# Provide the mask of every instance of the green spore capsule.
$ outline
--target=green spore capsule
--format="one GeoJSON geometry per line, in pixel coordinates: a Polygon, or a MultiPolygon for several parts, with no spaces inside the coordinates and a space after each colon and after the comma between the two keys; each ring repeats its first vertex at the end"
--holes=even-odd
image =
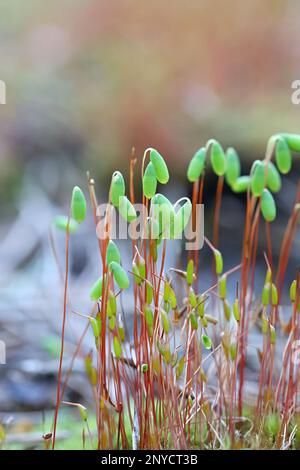
{"type": "Polygon", "coordinates": [[[126,195],[125,194],[125,184],[123,176],[119,171],[115,171],[112,176],[110,191],[110,198],[111,202],[115,207],[119,207],[120,202],[120,198],[121,198],[126,195]]]}
{"type": "Polygon", "coordinates": [[[187,266],[186,277],[187,283],[190,287],[193,283],[194,279],[194,261],[191,259],[190,259],[187,266]]]}
{"type": "Polygon", "coordinates": [[[278,304],[278,292],[276,287],[274,283],[272,283],[271,288],[271,298],[272,306],[277,306],[278,304]]]}
{"type": "Polygon", "coordinates": [[[73,189],[71,201],[71,213],[73,218],[76,222],[80,224],[81,223],[85,220],[86,216],[86,202],[85,197],[81,189],[77,186],[76,185],[73,189]]]}
{"type": "Polygon", "coordinates": [[[153,315],[152,311],[150,307],[146,306],[144,309],[144,313],[147,327],[148,334],[151,338],[153,335],[153,321],[154,323],[153,315]]]}
{"type": "Polygon", "coordinates": [[[167,238],[174,233],[174,224],[175,214],[173,206],[169,200],[163,195],[158,192],[151,200],[150,213],[154,220],[158,225],[158,232],[160,237],[167,238]]]}
{"type": "Polygon", "coordinates": [[[145,363],[141,365],[141,372],[144,373],[148,372],[149,368],[148,364],[145,363]]]}
{"type": "Polygon", "coordinates": [[[223,271],[223,259],[222,255],[220,251],[216,249],[213,250],[213,251],[215,262],[216,273],[217,275],[221,275],[223,271]]]}
{"type": "Polygon", "coordinates": [[[239,193],[246,192],[250,186],[251,180],[250,176],[244,175],[245,176],[240,176],[232,185],[232,189],[234,192],[239,193]]]}
{"type": "Polygon", "coordinates": [[[119,264],[120,264],[121,258],[119,250],[116,244],[111,240],[110,240],[107,246],[106,256],[106,260],[108,267],[112,261],[114,261],[119,264]]]}
{"type": "Polygon", "coordinates": [[[69,226],[69,233],[72,234],[76,233],[79,227],[79,225],[74,219],[70,218],[69,220],[67,216],[60,215],[62,216],[56,216],[53,221],[54,226],[58,229],[67,232],[68,228],[68,224],[69,226]]]}
{"type": "Polygon", "coordinates": [[[126,272],[125,271],[119,264],[113,261],[109,266],[110,271],[113,273],[114,278],[115,282],[119,285],[120,289],[127,289],[129,286],[129,279],[126,272]]]}
{"type": "Polygon", "coordinates": [[[90,317],[89,320],[92,327],[93,332],[95,339],[98,339],[100,335],[99,324],[95,318],[90,317]]]}
{"type": "Polygon", "coordinates": [[[190,162],[188,168],[187,173],[187,177],[190,182],[196,182],[200,177],[202,173],[205,166],[206,152],[206,151],[204,147],[202,147],[195,153],[190,162]]]}
{"type": "Polygon", "coordinates": [[[227,321],[230,321],[231,313],[231,308],[229,303],[226,299],[224,300],[223,301],[223,306],[224,316],[227,321]]]}
{"type": "Polygon", "coordinates": [[[236,321],[239,322],[240,320],[240,314],[239,303],[238,299],[235,299],[234,303],[233,304],[233,315],[236,321]]]}
{"type": "Polygon", "coordinates": [[[170,300],[171,307],[174,311],[177,307],[177,300],[176,295],[173,289],[171,287],[170,290],[170,297],[169,301],[170,300]]]}
{"type": "Polygon", "coordinates": [[[143,280],[140,276],[139,270],[137,265],[134,261],[132,264],[132,271],[134,276],[134,280],[137,285],[141,285],[143,281],[143,280]]]}
{"type": "Polygon", "coordinates": [[[287,174],[291,170],[292,162],[292,156],[288,145],[284,138],[279,138],[276,142],[275,151],[275,158],[277,166],[279,170],[282,174],[287,174]]]}
{"type": "Polygon", "coordinates": [[[149,306],[152,302],[153,298],[153,288],[149,281],[147,281],[146,284],[146,302],[149,306]]]}
{"type": "Polygon", "coordinates": [[[290,299],[293,304],[296,300],[297,283],[297,281],[295,280],[293,280],[290,287],[290,299]]]}
{"type": "Polygon", "coordinates": [[[300,135],[297,134],[283,133],[281,134],[280,134],[286,142],[290,150],[297,152],[300,152],[300,135]]]}
{"type": "Polygon", "coordinates": [[[197,330],[198,328],[198,323],[196,315],[193,313],[191,313],[189,319],[190,317],[190,321],[191,327],[193,330],[197,330]]]}
{"type": "Polygon", "coordinates": [[[205,348],[209,350],[212,348],[212,344],[211,340],[207,335],[203,334],[202,337],[202,342],[205,348]]]}
{"type": "Polygon", "coordinates": [[[157,181],[155,169],[152,162],[149,162],[144,173],[143,178],[143,192],[146,198],[150,199],[155,195],[157,187],[157,181]]]}
{"type": "Polygon", "coordinates": [[[262,194],[261,201],[261,211],[265,220],[269,222],[273,222],[276,217],[276,205],[273,197],[271,193],[268,189],[264,189],[262,194]]]}
{"type": "Polygon", "coordinates": [[[261,195],[264,189],[265,185],[265,168],[264,163],[260,161],[255,161],[252,167],[251,174],[251,190],[253,195],[257,197],[261,195]]]}
{"type": "Polygon", "coordinates": [[[116,315],[117,309],[117,303],[116,298],[113,291],[110,291],[109,294],[108,299],[107,310],[107,314],[109,317],[114,316],[116,315]]]}
{"type": "Polygon", "coordinates": [[[229,147],[226,152],[227,162],[227,164],[225,176],[226,181],[229,186],[232,186],[239,177],[240,177],[241,169],[239,157],[235,149],[231,147],[229,147]]]}
{"type": "Polygon", "coordinates": [[[270,294],[271,288],[270,283],[268,283],[264,285],[262,293],[262,303],[265,307],[269,304],[270,298],[270,294]]]}
{"type": "Polygon", "coordinates": [[[230,346],[230,355],[232,360],[234,361],[236,359],[237,355],[237,345],[236,343],[232,343],[230,346]]]}
{"type": "Polygon", "coordinates": [[[226,298],[227,286],[227,277],[224,273],[224,275],[222,275],[219,281],[219,295],[221,299],[225,299],[226,298]]]}
{"type": "Polygon", "coordinates": [[[162,184],[166,184],[168,182],[169,178],[169,172],[166,164],[164,159],[157,150],[156,150],[152,148],[150,150],[150,160],[154,167],[157,180],[162,184]]]}
{"type": "Polygon", "coordinates": [[[193,309],[196,308],[197,304],[197,298],[195,293],[193,289],[194,288],[190,288],[189,293],[189,301],[190,305],[193,309]]]}
{"type": "Polygon", "coordinates": [[[129,223],[130,223],[137,219],[137,215],[134,207],[126,196],[122,196],[119,200],[119,204],[118,208],[119,212],[123,218],[125,220],[129,223]]]}
{"type": "Polygon", "coordinates": [[[225,174],[226,170],[226,159],[224,151],[222,147],[219,142],[215,141],[213,141],[211,145],[211,151],[210,155],[211,163],[213,170],[216,175],[221,176],[225,174]]]}
{"type": "Polygon", "coordinates": [[[140,276],[144,281],[146,277],[146,264],[144,258],[140,257],[139,258],[138,263],[138,267],[140,276]]]}
{"type": "Polygon", "coordinates": [[[181,238],[183,232],[186,228],[191,217],[192,209],[192,205],[191,201],[188,198],[186,201],[179,209],[175,214],[174,221],[174,233],[172,234],[174,239],[181,238]]]}
{"type": "Polygon", "coordinates": [[[92,301],[97,301],[101,298],[102,294],[102,291],[103,279],[101,276],[93,285],[90,292],[90,297],[92,301]]]}
{"type": "Polygon", "coordinates": [[[170,324],[168,316],[166,312],[162,309],[160,311],[162,323],[163,330],[165,334],[168,334],[170,330],[170,324]]]}
{"type": "Polygon", "coordinates": [[[117,336],[114,336],[113,343],[114,351],[116,358],[120,358],[122,354],[122,348],[119,340],[117,336]]]}
{"type": "Polygon", "coordinates": [[[268,161],[267,176],[267,185],[268,187],[271,191],[276,193],[276,192],[280,191],[281,187],[281,178],[279,173],[277,169],[274,164],[270,161],[269,163],[268,161]]]}

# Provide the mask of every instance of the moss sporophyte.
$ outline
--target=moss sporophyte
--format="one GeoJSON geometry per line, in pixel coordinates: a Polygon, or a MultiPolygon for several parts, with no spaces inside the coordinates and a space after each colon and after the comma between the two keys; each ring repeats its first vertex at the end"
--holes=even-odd
{"type": "MultiPolygon", "coordinates": [[[[67,214],[56,217],[51,225],[51,237],[54,228],[65,232],[66,242],[64,284],[64,302],[57,389],[52,444],[55,449],[59,410],[64,404],[62,397],[71,375],[71,369],[63,376],[63,364],[65,333],[69,326],[66,320],[71,317],[69,281],[69,247],[75,237],[80,237],[83,223],[88,216],[85,193],[90,195],[91,212],[96,225],[99,253],[95,254],[97,271],[91,274],[85,299],[89,313],[85,314],[77,310],[76,314],[86,319],[86,326],[72,359],[72,363],[82,355],[87,379],[95,401],[93,413],[81,404],[76,403],[81,419],[84,437],[88,435],[90,448],[105,449],[191,449],[296,448],[300,446],[299,420],[296,411],[298,404],[299,374],[295,374],[295,343],[300,333],[300,280],[298,271],[288,280],[287,269],[297,231],[300,208],[300,181],[297,187],[293,205],[284,233],[275,236],[280,242],[279,257],[275,256],[273,226],[277,216],[278,195],[286,183],[283,176],[290,172],[293,160],[300,151],[300,135],[279,133],[270,138],[266,146],[265,158],[254,160],[248,174],[241,174],[240,154],[232,147],[224,148],[219,141],[212,139],[198,147],[187,166],[187,179],[191,186],[191,199],[184,196],[173,202],[165,195],[165,185],[172,185],[166,159],[156,148],[148,147],[141,157],[141,178],[137,178],[135,164],[131,164],[129,178],[116,170],[112,175],[106,203],[98,207],[94,180],[89,179],[86,191],[77,186],[73,189],[67,214]],[[220,220],[224,184],[244,205],[243,231],[238,265],[231,265],[233,259],[227,251],[220,220]],[[199,245],[193,249],[181,242],[195,223],[196,209],[206,197],[206,174],[213,171],[217,182],[215,203],[212,217],[212,239],[202,236],[206,249],[201,252],[199,245]],[[256,368],[251,377],[256,384],[250,400],[247,363],[252,344],[252,329],[259,338],[255,351],[257,355],[256,368]],[[114,235],[114,221],[119,216],[117,226],[126,227],[126,237],[114,235]],[[176,251],[178,265],[169,266],[168,250],[176,251]],[[86,334],[92,337],[87,353],[81,346],[86,334]],[[261,265],[257,268],[258,259],[266,264],[266,275],[261,278],[261,265]],[[139,206],[135,184],[139,180],[142,194],[139,206]],[[281,312],[282,298],[288,298],[284,317],[281,312]],[[95,421],[93,434],[89,432],[91,418],[95,421]]],[[[204,227],[196,224],[194,235],[204,227]]]]}

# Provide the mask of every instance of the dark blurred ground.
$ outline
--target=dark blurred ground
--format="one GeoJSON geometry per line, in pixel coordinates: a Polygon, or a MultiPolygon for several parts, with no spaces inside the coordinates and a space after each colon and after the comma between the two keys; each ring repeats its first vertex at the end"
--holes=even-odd
{"type": "MultiPolygon", "coordinates": [[[[64,0],[48,2],[36,0],[2,0],[0,19],[0,78],[7,84],[7,105],[0,105],[0,330],[8,346],[8,367],[0,370],[0,380],[3,392],[0,409],[39,408],[52,405],[53,393],[47,378],[55,376],[57,347],[55,343],[59,334],[62,294],[59,273],[50,249],[48,224],[56,214],[66,212],[71,190],[75,183],[85,185],[85,172],[88,168],[96,180],[97,191],[101,199],[106,198],[111,172],[118,167],[128,176],[129,156],[134,145],[138,158],[147,146],[157,147],[169,163],[173,188],[167,189],[173,200],[189,192],[185,179],[187,164],[195,150],[211,137],[217,138],[225,146],[234,145],[240,153],[245,173],[253,160],[262,157],[268,137],[278,131],[299,132],[300,107],[291,103],[291,82],[299,78],[300,40],[299,20],[300,6],[298,1],[268,0],[235,1],[195,0],[184,2],[177,0],[130,1],[64,0]],[[33,376],[37,387],[32,389],[33,376]]],[[[99,271],[99,260],[91,217],[74,239],[71,256],[71,288],[72,306],[87,315],[91,306],[87,301],[89,286],[99,271]]],[[[223,206],[221,245],[227,269],[238,263],[243,226],[244,200],[226,191],[223,206]]],[[[284,180],[283,190],[278,197],[279,219],[273,230],[275,256],[292,206],[300,165],[295,163],[293,173],[284,180]]],[[[205,200],[207,235],[210,235],[215,185],[215,179],[208,177],[205,200]]],[[[299,236],[296,240],[288,274],[289,281],[299,263],[299,236]]],[[[69,338],[71,352],[83,325],[77,320],[69,338]]],[[[59,257],[63,261],[64,239],[56,233],[59,257]]],[[[175,261],[174,253],[170,253],[169,264],[175,261]]],[[[258,254],[263,255],[264,242],[258,254]]],[[[203,263],[209,260],[203,252],[203,263]]],[[[205,275],[204,284],[210,281],[205,275]]]]}

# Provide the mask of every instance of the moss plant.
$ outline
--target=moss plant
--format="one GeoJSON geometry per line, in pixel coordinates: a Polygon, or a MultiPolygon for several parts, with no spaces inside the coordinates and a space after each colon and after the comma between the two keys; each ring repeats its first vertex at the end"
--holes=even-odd
{"type": "MultiPolygon", "coordinates": [[[[123,264],[117,242],[107,235],[99,240],[101,263],[97,280],[91,280],[90,297],[93,303],[79,344],[90,328],[95,340],[91,351],[84,359],[87,380],[95,398],[95,432],[90,436],[93,447],[99,449],[115,448],[120,449],[136,448],[145,449],[293,448],[299,445],[299,418],[297,414],[299,378],[294,361],[294,342],[300,335],[300,280],[297,272],[290,288],[289,320],[283,320],[279,308],[285,284],[285,275],[297,228],[300,204],[300,181],[297,188],[294,207],[287,223],[276,266],[272,254],[272,223],[276,217],[276,196],[282,185],[280,174],[287,174],[291,170],[293,152],[300,152],[300,136],[286,133],[273,135],[267,143],[265,158],[253,162],[250,174],[242,176],[238,154],[231,146],[225,153],[219,141],[211,139],[194,154],[187,169],[187,179],[193,186],[193,199],[181,198],[174,204],[157,191],[157,183],[169,183],[169,171],[165,160],[157,150],[149,147],[144,153],[141,178],[148,239],[130,240],[132,256],[129,266],[123,264]],[[173,243],[170,239],[180,237],[205,190],[205,173],[212,170],[218,177],[213,225],[213,240],[205,239],[212,260],[213,282],[209,289],[204,290],[199,268],[203,262],[201,250],[187,252],[187,264],[174,268],[165,268],[167,245],[173,243]],[[230,257],[218,247],[220,214],[224,181],[235,193],[245,193],[246,208],[243,224],[243,243],[238,266],[229,266],[230,257]],[[253,324],[261,336],[261,344],[258,348],[259,370],[256,377],[257,391],[249,402],[246,378],[246,365],[250,331],[253,324]],[[265,238],[266,277],[259,293],[254,290],[257,255],[257,242],[260,232],[265,238]],[[233,272],[239,275],[233,300],[228,295],[233,272]],[[275,367],[275,353],[281,355],[281,368],[275,367]],[[285,348],[278,349],[278,335],[285,340],[285,348]],[[123,291],[132,299],[130,303],[122,303],[123,291]],[[254,309],[255,297],[260,299],[259,313],[254,309]],[[131,340],[125,333],[128,329],[133,332],[131,340]]],[[[72,368],[62,378],[62,367],[67,308],[69,248],[70,236],[77,232],[86,215],[86,202],[82,190],[75,186],[70,205],[70,217],[57,217],[53,225],[66,232],[64,303],[57,391],[52,444],[54,449],[59,413],[72,368]]],[[[136,221],[134,180],[135,162],[130,167],[130,185],[127,195],[124,176],[117,170],[112,176],[108,199],[130,226],[136,221]]],[[[89,178],[88,185],[93,215],[96,214],[95,182],[89,178]]],[[[76,403],[86,425],[87,409],[76,403]]],[[[80,350],[80,346],[74,354],[72,365],[80,350]]]]}

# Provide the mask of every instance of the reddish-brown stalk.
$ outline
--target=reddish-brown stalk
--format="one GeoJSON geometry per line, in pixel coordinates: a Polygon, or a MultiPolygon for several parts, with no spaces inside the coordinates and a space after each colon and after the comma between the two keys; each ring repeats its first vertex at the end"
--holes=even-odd
{"type": "Polygon", "coordinates": [[[56,436],[57,424],[59,409],[61,400],[61,396],[60,392],[61,388],[61,383],[62,369],[64,349],[65,332],[65,328],[67,313],[67,303],[68,283],[69,261],[69,256],[70,224],[70,214],[69,212],[68,221],[66,235],[66,239],[65,268],[65,272],[64,295],[64,299],[63,316],[61,332],[61,344],[59,364],[57,383],[56,404],[54,418],[53,432],[52,445],[52,450],[56,449],[55,448],[56,436]]]}

